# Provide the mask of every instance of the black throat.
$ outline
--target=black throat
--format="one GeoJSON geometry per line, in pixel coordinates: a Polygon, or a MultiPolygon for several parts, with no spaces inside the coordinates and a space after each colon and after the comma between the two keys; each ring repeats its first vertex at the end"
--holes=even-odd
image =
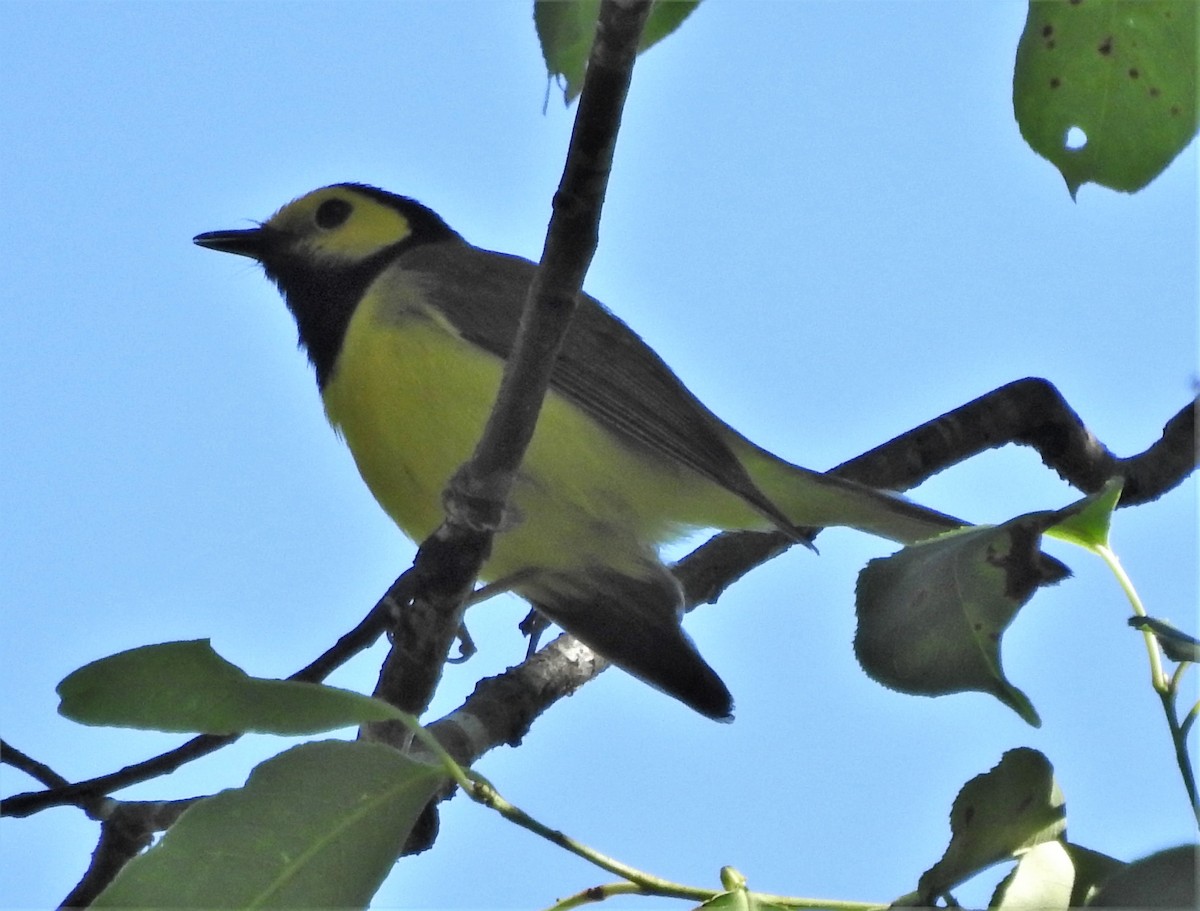
{"type": "Polygon", "coordinates": [[[354,311],[371,283],[403,253],[417,245],[441,242],[462,242],[462,238],[435,213],[414,200],[361,184],[345,184],[344,186],[397,210],[407,222],[409,233],[403,239],[358,262],[340,265],[326,261],[316,262],[294,253],[288,235],[273,235],[268,225],[264,226],[268,242],[260,259],[267,275],[278,287],[297,323],[299,340],[315,369],[319,389],[323,390],[332,377],[354,311]]]}
{"type": "Polygon", "coordinates": [[[267,275],[278,287],[297,324],[300,346],[304,348],[315,370],[319,389],[323,390],[331,378],[354,311],[369,286],[403,251],[406,245],[402,243],[382,250],[373,256],[351,266],[331,267],[326,264],[318,268],[298,258],[285,256],[263,264],[267,275]]]}

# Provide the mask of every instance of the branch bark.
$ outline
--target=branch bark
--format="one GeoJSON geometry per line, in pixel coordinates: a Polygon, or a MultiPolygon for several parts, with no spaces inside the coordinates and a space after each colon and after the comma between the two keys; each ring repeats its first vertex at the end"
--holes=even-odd
{"type": "Polygon", "coordinates": [[[904,490],[946,468],[986,450],[1013,443],[1031,447],[1067,482],[1086,494],[1096,492],[1112,477],[1122,477],[1124,484],[1120,507],[1148,502],[1179,485],[1197,466],[1195,429],[1196,399],[1166,423],[1162,437],[1140,454],[1126,458],[1117,457],[1092,434],[1054,386],[1043,378],[1025,378],[1005,385],[920,426],[834,469],[832,473],[875,486],[904,490]]]}

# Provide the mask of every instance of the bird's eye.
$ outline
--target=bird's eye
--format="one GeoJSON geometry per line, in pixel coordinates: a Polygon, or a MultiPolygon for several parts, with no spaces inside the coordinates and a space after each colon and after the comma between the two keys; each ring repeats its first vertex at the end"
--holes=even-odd
{"type": "Polygon", "coordinates": [[[321,203],[315,214],[315,222],[318,227],[324,230],[330,230],[338,227],[346,221],[353,209],[352,203],[340,198],[334,198],[321,203]]]}

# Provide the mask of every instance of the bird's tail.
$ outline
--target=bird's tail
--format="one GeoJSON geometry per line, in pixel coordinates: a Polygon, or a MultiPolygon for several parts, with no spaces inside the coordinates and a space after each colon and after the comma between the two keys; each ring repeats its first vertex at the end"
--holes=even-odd
{"type": "Polygon", "coordinates": [[[644,564],[645,576],[632,576],[602,567],[560,572],[539,573],[530,583],[519,586],[517,591],[532,601],[543,614],[619,667],[681,701],[707,717],[724,721],[732,720],[733,700],[723,681],[704,660],[681,626],[682,591],[677,580],[660,564],[644,564]]]}
{"type": "Polygon", "coordinates": [[[791,464],[747,442],[737,454],[757,488],[796,526],[807,527],[847,526],[901,543],[912,543],[967,524],[958,519],[914,503],[900,496],[836,477],[811,471],[791,464]]]}

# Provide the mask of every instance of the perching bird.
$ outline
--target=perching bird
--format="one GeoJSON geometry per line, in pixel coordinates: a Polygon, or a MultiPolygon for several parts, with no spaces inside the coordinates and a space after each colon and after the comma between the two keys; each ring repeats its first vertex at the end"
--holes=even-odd
{"type": "MultiPolygon", "coordinates": [[[[731,695],[680,627],[682,589],[658,556],[660,547],[694,530],[849,526],[900,542],[915,542],[962,523],[888,494],[791,465],[750,442],[710,412],[636,334],[594,299],[583,294],[559,355],[536,429],[512,489],[505,526],[497,535],[480,578],[519,593],[550,618],[616,664],[712,718],[731,716],[731,695]]],[[[279,288],[298,326],[300,343],[312,362],[328,420],[347,442],[360,473],[381,506],[411,539],[420,542],[443,521],[442,494],[451,475],[470,457],[490,411],[536,266],[527,260],[471,246],[435,213],[414,200],[349,182],[316,190],[286,205],[260,227],[200,234],[197,245],[255,258],[279,288]]]]}

